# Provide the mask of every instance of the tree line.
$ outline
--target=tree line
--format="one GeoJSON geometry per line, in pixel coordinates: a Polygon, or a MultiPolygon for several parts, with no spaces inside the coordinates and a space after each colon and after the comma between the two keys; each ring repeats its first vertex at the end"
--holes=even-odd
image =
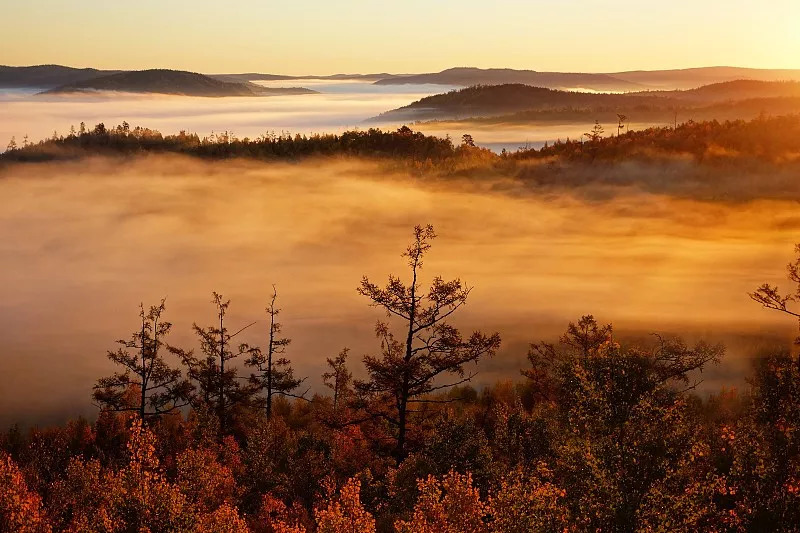
{"type": "MultiPolygon", "coordinates": [[[[421,282],[424,260],[436,236],[432,226],[417,226],[403,255],[408,275],[377,283],[365,276],[355,290],[384,316],[375,324],[376,351],[363,357],[363,379],[354,379],[347,347],[328,358],[323,380],[329,394],[310,394],[292,368],[289,339],[283,336],[276,288],[264,310],[268,325],[261,347],[239,341],[239,335],[253,324],[231,324],[228,315],[231,302],[216,292],[212,294],[213,324],[193,325],[199,351],[172,346],[165,302],[141,309],[135,331],[107,355],[118,371],[97,381],[92,394],[101,411],[95,421],[77,418],[62,426],[24,432],[15,426],[0,437],[0,532],[341,532],[714,531],[795,531],[800,529],[800,360],[791,350],[767,353],[756,360],[747,390],[724,389],[707,397],[695,392],[703,374],[724,357],[724,346],[699,342],[690,346],[679,338],[654,335],[651,342],[622,343],[612,327],[587,314],[571,324],[557,341],[531,343],[520,376],[479,390],[470,385],[478,362],[497,353],[501,336],[492,332],[462,332],[451,320],[467,303],[472,288],[458,279],[421,282]]],[[[764,284],[750,295],[757,304],[796,319],[798,296],[764,284]]],[[[797,259],[788,266],[789,278],[800,292],[800,245],[797,259]]]]}
{"type": "Polygon", "coordinates": [[[506,174],[518,170],[517,165],[529,161],[552,161],[599,164],[633,160],[648,160],[687,155],[697,162],[732,161],[751,161],[784,164],[796,160],[794,156],[800,147],[800,115],[760,116],[752,120],[682,122],[669,126],[634,130],[629,125],[635,116],[612,114],[615,118],[610,128],[616,129],[616,135],[604,136],[604,125],[595,119],[588,132],[574,139],[558,139],[539,148],[520,147],[516,150],[504,150],[498,154],[476,145],[472,135],[465,134],[457,145],[449,136],[443,138],[424,134],[407,126],[389,132],[376,128],[347,131],[340,134],[293,135],[287,132],[269,132],[254,138],[239,138],[233,132],[225,131],[202,137],[184,130],[175,135],[165,135],[155,130],[124,123],[109,129],[102,122],[91,128],[82,123],[64,136],[55,131],[50,138],[31,143],[26,136],[19,144],[13,137],[4,152],[0,154],[0,162],[32,162],[79,158],[88,155],[134,155],[144,153],[173,153],[210,159],[246,158],[262,160],[299,160],[311,157],[358,157],[402,162],[412,170],[453,173],[476,169],[489,169],[506,174]]]}

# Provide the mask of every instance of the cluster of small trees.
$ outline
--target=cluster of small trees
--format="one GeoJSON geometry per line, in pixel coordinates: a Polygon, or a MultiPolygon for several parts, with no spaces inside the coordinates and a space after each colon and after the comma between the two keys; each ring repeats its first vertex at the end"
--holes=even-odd
{"type": "MultiPolygon", "coordinates": [[[[588,315],[571,324],[558,342],[531,344],[522,382],[504,381],[479,391],[468,385],[476,362],[495,353],[500,343],[498,334],[462,334],[449,320],[467,301],[471,289],[459,280],[433,279],[427,288],[420,283],[423,261],[435,235],[431,226],[417,227],[406,253],[408,281],[392,276],[381,286],[364,277],[357,291],[387,316],[375,325],[381,351],[364,357],[364,379],[353,379],[346,349],[330,359],[323,380],[331,394],[295,394],[302,385],[286,357],[290,341],[282,336],[275,291],[266,309],[268,328],[263,348],[236,341],[248,325],[231,327],[227,321],[228,300],[214,293],[215,320],[210,327],[193,326],[201,347],[198,353],[170,346],[164,303],[141,311],[138,329],[108,356],[122,370],[98,381],[93,397],[103,407],[95,423],[79,419],[55,429],[11,430],[0,439],[0,532],[161,532],[226,533],[395,531],[399,532],[656,531],[797,531],[800,523],[800,358],[787,352],[767,355],[757,360],[748,391],[725,390],[704,399],[694,393],[701,372],[723,357],[724,347],[657,336],[649,343],[629,345],[615,338],[613,329],[588,315]]],[[[786,295],[766,284],[751,295],[760,305],[797,317],[797,292],[786,295]]],[[[800,288],[800,247],[797,261],[789,266],[790,279],[800,288]]]]}
{"type": "Polygon", "coordinates": [[[140,127],[132,127],[126,122],[113,128],[107,128],[102,122],[89,130],[83,122],[77,132],[73,126],[67,136],[60,136],[55,131],[51,138],[35,143],[25,141],[20,148],[13,138],[1,158],[10,161],[38,161],[78,157],[88,152],[95,154],[130,154],[144,152],[178,153],[208,158],[223,158],[244,157],[260,159],[291,159],[315,156],[331,156],[346,155],[363,157],[402,158],[418,161],[439,161],[454,156],[458,152],[450,139],[428,136],[404,126],[395,131],[383,131],[376,128],[349,131],[339,134],[292,135],[288,132],[266,133],[256,138],[239,138],[232,132],[226,131],[201,138],[196,134],[182,131],[175,135],[163,135],[157,131],[140,127]]]}

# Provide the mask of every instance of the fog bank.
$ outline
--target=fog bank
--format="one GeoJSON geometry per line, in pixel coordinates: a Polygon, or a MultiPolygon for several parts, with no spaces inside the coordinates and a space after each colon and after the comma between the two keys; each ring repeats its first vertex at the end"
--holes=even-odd
{"type": "Polygon", "coordinates": [[[360,374],[360,355],[379,349],[371,330],[380,313],[354,292],[363,274],[380,281],[389,273],[405,276],[402,253],[414,224],[433,223],[439,235],[425,264],[424,276],[460,277],[475,288],[457,323],[465,327],[499,331],[505,340],[501,355],[484,365],[482,383],[503,377],[517,379],[526,343],[553,336],[582,314],[591,313],[625,333],[644,334],[653,331],[726,340],[730,345],[728,360],[708,379],[712,389],[724,382],[741,383],[749,356],[773,339],[790,340],[794,325],[752,303],[746,293],[765,281],[780,284],[798,232],[795,200],[759,199],[731,204],[629,190],[600,200],[562,192],[539,193],[508,181],[418,179],[361,162],[312,162],[290,165],[235,161],[206,162],[176,157],[145,157],[133,160],[98,159],[54,164],[14,165],[0,171],[0,339],[0,373],[6,380],[0,391],[0,424],[31,419],[46,421],[81,412],[92,414],[90,395],[94,380],[112,371],[104,353],[137,327],[137,306],[167,297],[167,316],[175,325],[169,342],[188,348],[197,346],[190,330],[193,320],[204,326],[214,318],[209,296],[214,289],[231,299],[230,327],[260,320],[242,340],[263,344],[266,332],[263,310],[274,282],[277,286],[285,333],[294,340],[287,353],[313,388],[318,386],[326,357],[351,346],[353,370],[360,374]]]}

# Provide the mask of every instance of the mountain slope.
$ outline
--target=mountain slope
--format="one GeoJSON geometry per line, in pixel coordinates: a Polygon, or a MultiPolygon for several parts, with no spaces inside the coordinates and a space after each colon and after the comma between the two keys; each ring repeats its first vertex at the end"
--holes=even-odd
{"type": "Polygon", "coordinates": [[[244,82],[229,82],[192,72],[161,69],[122,72],[64,85],[44,92],[43,94],[56,94],[97,91],[108,91],[213,97],[236,96],[261,96],[281,94],[303,94],[315,92],[304,88],[271,89],[244,82]]]}

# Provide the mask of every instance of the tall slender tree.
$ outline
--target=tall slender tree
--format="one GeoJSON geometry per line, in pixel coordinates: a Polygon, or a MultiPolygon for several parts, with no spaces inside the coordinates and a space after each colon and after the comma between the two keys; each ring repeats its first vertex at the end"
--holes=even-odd
{"type": "Polygon", "coordinates": [[[203,328],[193,323],[193,329],[199,340],[203,357],[196,357],[193,351],[175,350],[188,369],[188,376],[197,386],[198,392],[193,398],[195,406],[215,411],[219,422],[219,433],[224,436],[229,432],[232,412],[249,404],[256,392],[254,388],[240,379],[237,367],[233,366],[232,360],[244,354],[250,353],[252,349],[245,342],[235,346],[234,339],[243,331],[256,323],[253,322],[231,334],[225,324],[225,318],[231,300],[225,300],[222,295],[212,292],[212,302],[216,308],[217,324],[203,328]]]}
{"type": "Polygon", "coordinates": [[[274,395],[279,395],[299,397],[293,393],[306,378],[296,378],[290,360],[283,356],[292,339],[281,337],[282,326],[276,319],[281,310],[276,307],[277,291],[273,284],[273,293],[269,305],[266,309],[269,322],[267,348],[265,352],[255,346],[249,350],[250,356],[246,362],[247,365],[256,369],[257,373],[252,374],[251,381],[257,388],[264,391],[266,407],[266,416],[270,420],[272,412],[272,400],[274,395]]]}
{"type": "Polygon", "coordinates": [[[117,341],[121,346],[117,351],[108,351],[108,358],[117,365],[121,366],[124,370],[99,380],[94,389],[93,396],[96,402],[103,408],[115,411],[129,411],[138,413],[141,419],[157,416],[174,411],[188,404],[192,388],[188,380],[184,379],[179,369],[171,368],[161,355],[161,349],[165,346],[164,339],[172,328],[171,323],[161,319],[166,307],[163,299],[158,306],[151,306],[147,312],[142,304],[140,310],[141,328],[133,333],[130,339],[117,341]]]}
{"type": "Polygon", "coordinates": [[[395,457],[399,463],[407,454],[407,436],[410,416],[419,412],[414,406],[422,403],[445,401],[431,398],[431,394],[469,381],[475,376],[475,370],[466,372],[464,367],[496,352],[500,344],[500,334],[485,335],[477,330],[465,339],[457,328],[448,323],[448,319],[467,302],[471,289],[458,279],[446,281],[436,276],[426,292],[418,280],[423,264],[423,259],[436,235],[431,224],[424,227],[418,225],[414,229],[413,241],[402,256],[407,258],[411,279],[407,285],[391,274],[386,285],[380,288],[365,276],[357,289],[358,293],[368,298],[371,304],[384,310],[388,318],[397,320],[400,324],[401,340],[395,338],[388,321],[378,321],[375,331],[381,342],[382,353],[378,356],[365,356],[364,361],[369,377],[367,381],[357,381],[356,386],[363,399],[362,403],[373,416],[378,416],[395,428],[395,457]],[[445,376],[453,376],[448,382],[437,379],[445,376]]]}

